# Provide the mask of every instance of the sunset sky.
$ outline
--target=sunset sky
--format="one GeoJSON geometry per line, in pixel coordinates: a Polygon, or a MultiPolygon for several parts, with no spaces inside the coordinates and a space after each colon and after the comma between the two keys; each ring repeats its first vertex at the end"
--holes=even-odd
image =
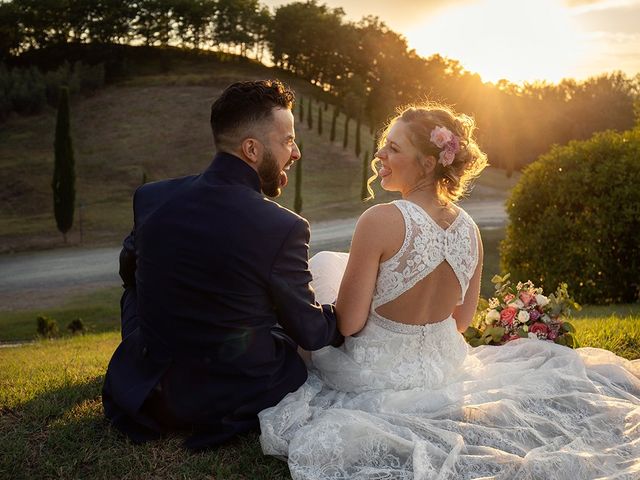
{"type": "MultiPolygon", "coordinates": [[[[319,0],[331,7],[343,7],[349,20],[358,20],[366,14],[377,15],[393,29],[407,38],[409,45],[425,58],[435,53],[459,60],[467,70],[479,73],[484,81],[496,81],[502,78],[515,82],[542,80],[557,82],[566,76],[582,79],[601,73],[621,70],[631,76],[640,73],[640,0],[396,0],[384,2],[372,2],[365,0],[319,0]]],[[[265,0],[266,5],[273,6],[289,3],[289,1],[265,0]]]]}

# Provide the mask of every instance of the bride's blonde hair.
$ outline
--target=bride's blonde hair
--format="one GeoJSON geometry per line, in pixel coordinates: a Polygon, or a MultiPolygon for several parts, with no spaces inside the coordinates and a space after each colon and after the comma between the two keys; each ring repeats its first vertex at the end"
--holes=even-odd
{"type": "MultiPolygon", "coordinates": [[[[473,180],[478,177],[488,163],[486,154],[480,149],[474,137],[474,132],[476,128],[474,119],[464,114],[457,114],[448,106],[433,102],[427,102],[398,108],[396,116],[389,121],[381,133],[377,146],[379,150],[385,145],[389,131],[397,121],[404,121],[409,126],[409,138],[413,146],[417,148],[421,155],[432,156],[436,159],[435,178],[438,196],[441,201],[447,201],[456,202],[465,195],[469,193],[473,180]],[[431,133],[435,127],[445,127],[459,138],[460,147],[450,165],[443,165],[438,159],[442,149],[436,146],[431,140],[431,133]]],[[[367,187],[371,199],[375,196],[371,185],[378,177],[377,163],[380,161],[375,157],[370,164],[374,174],[368,179],[367,187]]]]}

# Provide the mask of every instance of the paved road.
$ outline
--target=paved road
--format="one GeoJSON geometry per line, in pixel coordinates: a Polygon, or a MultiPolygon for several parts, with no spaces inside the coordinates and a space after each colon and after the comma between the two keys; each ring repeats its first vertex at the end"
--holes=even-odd
{"type": "MultiPolygon", "coordinates": [[[[60,303],[60,298],[71,293],[80,293],[104,287],[119,285],[118,268],[119,247],[85,249],[79,248],[0,256],[0,311],[19,309],[32,307],[43,308],[60,303]]],[[[311,227],[311,254],[324,250],[347,251],[356,221],[356,218],[313,223],[311,227]]],[[[506,222],[506,215],[502,200],[482,200],[462,205],[482,228],[502,227],[506,222]]]]}

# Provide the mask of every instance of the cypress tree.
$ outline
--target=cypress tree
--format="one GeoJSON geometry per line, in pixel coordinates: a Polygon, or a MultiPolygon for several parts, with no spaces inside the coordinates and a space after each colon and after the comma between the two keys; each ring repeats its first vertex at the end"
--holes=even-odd
{"type": "Polygon", "coordinates": [[[338,107],[334,107],[331,126],[330,136],[330,140],[332,143],[335,139],[336,135],[336,126],[337,120],[339,113],[338,107]]]}
{"type": "Polygon", "coordinates": [[[356,134],[355,143],[355,152],[357,157],[359,157],[361,152],[361,140],[360,135],[361,125],[361,121],[359,117],[358,116],[357,123],[355,136],[356,134]]]}
{"type": "Polygon", "coordinates": [[[369,193],[367,187],[367,183],[369,175],[369,169],[370,163],[369,152],[366,150],[363,158],[362,173],[361,197],[363,201],[369,197],[369,193]]]}
{"type": "Polygon", "coordinates": [[[301,142],[298,148],[300,149],[301,156],[298,160],[297,159],[295,173],[296,171],[295,186],[294,207],[294,211],[299,214],[301,213],[303,204],[301,191],[302,179],[302,150],[303,146],[301,142]]]}
{"type": "Polygon", "coordinates": [[[318,109],[318,133],[321,137],[323,133],[323,113],[322,108],[319,104],[318,109]]]}
{"type": "Polygon", "coordinates": [[[60,87],[54,147],[55,154],[53,178],[52,182],[54,209],[54,214],[58,229],[63,235],[65,243],[67,242],[67,233],[72,227],[74,214],[75,194],[75,170],[74,159],[70,129],[69,92],[67,87],[60,87]]]}
{"type": "Polygon", "coordinates": [[[301,97],[299,105],[299,118],[301,123],[304,122],[304,106],[303,97],[301,97]]]}
{"type": "Polygon", "coordinates": [[[345,115],[345,123],[344,130],[343,145],[343,149],[346,149],[348,145],[349,129],[349,125],[350,119],[348,115],[345,115]]]}
{"type": "Polygon", "coordinates": [[[310,98],[308,103],[307,118],[307,123],[309,130],[313,129],[313,125],[312,108],[312,99],[310,98]]]}

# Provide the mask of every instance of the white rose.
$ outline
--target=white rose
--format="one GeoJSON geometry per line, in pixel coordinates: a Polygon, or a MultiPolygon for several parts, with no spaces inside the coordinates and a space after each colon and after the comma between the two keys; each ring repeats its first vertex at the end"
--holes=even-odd
{"type": "Polygon", "coordinates": [[[536,333],[533,333],[529,332],[528,334],[528,338],[530,339],[539,340],[539,339],[536,333]]]}
{"type": "Polygon", "coordinates": [[[486,316],[486,321],[489,322],[496,321],[500,319],[500,314],[497,310],[493,309],[488,312],[486,316]]]}
{"type": "Polygon", "coordinates": [[[522,310],[518,313],[517,318],[520,323],[526,323],[529,319],[529,313],[526,311],[522,310]]]}
{"type": "Polygon", "coordinates": [[[507,305],[510,307],[514,307],[512,308],[520,309],[524,308],[524,304],[521,300],[517,300],[507,305]]]}
{"type": "Polygon", "coordinates": [[[538,295],[535,295],[536,302],[538,305],[542,307],[548,304],[549,302],[548,298],[545,296],[541,294],[536,294],[538,295]]]}

